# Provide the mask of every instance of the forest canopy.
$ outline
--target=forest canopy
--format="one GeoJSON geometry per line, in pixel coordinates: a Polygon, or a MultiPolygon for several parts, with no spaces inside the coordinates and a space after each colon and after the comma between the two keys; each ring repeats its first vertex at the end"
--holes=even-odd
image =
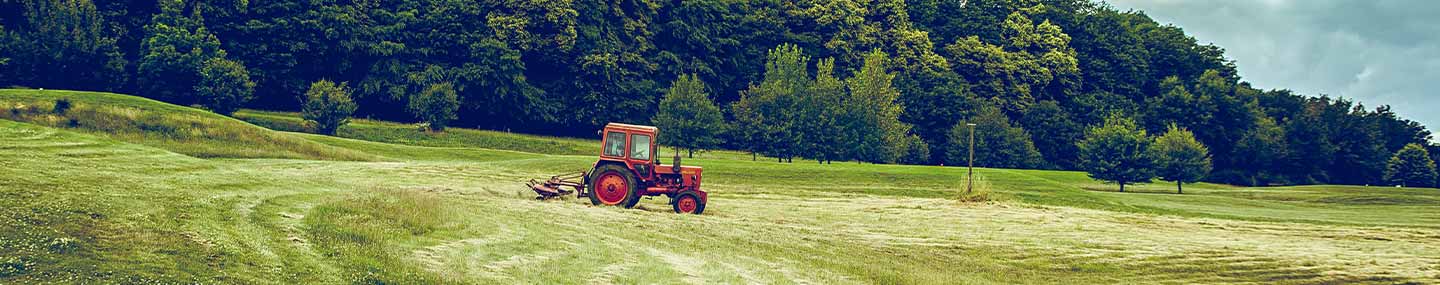
{"type": "MultiPolygon", "coordinates": [[[[310,84],[323,80],[347,86],[359,116],[410,121],[409,99],[439,85],[460,104],[448,125],[581,136],[608,122],[651,123],[672,81],[685,73],[697,78],[730,123],[743,94],[781,85],[767,84],[767,60],[779,46],[799,51],[807,79],[818,84],[805,94],[867,93],[853,90],[868,78],[892,84],[899,97],[882,109],[897,111],[900,125],[884,126],[886,142],[894,144],[887,159],[852,158],[870,161],[959,165],[956,125],[972,121],[1005,122],[985,145],[1025,145],[1015,161],[989,161],[984,164],[1077,169],[1080,161],[1075,143],[1113,114],[1121,114],[1149,133],[1162,134],[1172,125],[1191,131],[1213,156],[1213,172],[1206,180],[1240,184],[1380,184],[1385,178],[1387,160],[1407,145],[1420,144],[1440,156],[1424,125],[1398,117],[1388,106],[1369,107],[1347,99],[1281,90],[1258,90],[1243,80],[1220,47],[1200,43],[1177,27],[1156,22],[1141,11],[1122,11],[1094,0],[735,0],[375,1],[287,0],[145,1],[23,0],[0,2],[0,86],[107,91],[134,94],[181,104],[202,102],[195,91],[206,62],[236,63],[254,84],[247,109],[302,110],[310,84]],[[883,67],[873,66],[883,53],[883,67]],[[908,158],[898,152],[924,154],[908,158]]],[[[729,149],[774,149],[752,139],[725,138],[729,149]]],[[[830,159],[824,146],[811,146],[820,158],[830,159]]],[[[824,115],[824,110],[786,116],[824,115]]]]}

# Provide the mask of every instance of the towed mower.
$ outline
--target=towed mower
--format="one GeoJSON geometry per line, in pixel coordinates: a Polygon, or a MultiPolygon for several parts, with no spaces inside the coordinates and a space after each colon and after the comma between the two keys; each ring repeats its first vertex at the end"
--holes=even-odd
{"type": "Polygon", "coordinates": [[[602,150],[598,160],[589,171],[552,176],[546,180],[532,179],[526,184],[539,195],[537,199],[544,200],[574,193],[579,198],[588,197],[592,204],[633,208],[642,196],[666,196],[670,198],[670,203],[677,213],[702,214],[708,199],[707,193],[700,189],[702,167],[681,166],[678,151],[671,165],[662,165],[656,157],[658,146],[655,142],[658,132],[657,127],[614,123],[609,123],[602,131],[602,150]]]}

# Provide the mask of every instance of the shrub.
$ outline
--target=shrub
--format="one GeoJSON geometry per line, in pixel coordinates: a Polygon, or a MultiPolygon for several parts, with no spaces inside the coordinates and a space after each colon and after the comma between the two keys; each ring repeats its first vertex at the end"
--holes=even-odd
{"type": "Polygon", "coordinates": [[[56,100],[53,108],[53,112],[58,115],[64,115],[67,111],[73,107],[72,102],[67,98],[61,98],[56,100]]]}
{"type": "Polygon", "coordinates": [[[332,135],[342,126],[348,123],[357,106],[352,100],[346,83],[336,84],[328,80],[321,80],[312,84],[310,88],[306,93],[306,101],[303,107],[302,116],[316,133],[332,135]]]}
{"type": "Polygon", "coordinates": [[[928,163],[931,157],[931,151],[929,145],[922,139],[916,135],[912,134],[906,138],[906,154],[902,156],[900,162],[905,164],[920,165],[928,163]]]}
{"type": "Polygon", "coordinates": [[[457,119],[457,113],[459,106],[458,95],[451,83],[430,84],[424,91],[411,96],[408,106],[409,111],[419,119],[427,123],[430,131],[442,131],[448,124],[452,120],[457,119]]]}
{"type": "Polygon", "coordinates": [[[200,82],[194,88],[201,104],[206,108],[216,113],[229,116],[246,102],[251,99],[255,83],[251,81],[248,72],[244,66],[237,62],[221,58],[213,58],[205,62],[200,72],[200,82]]]}

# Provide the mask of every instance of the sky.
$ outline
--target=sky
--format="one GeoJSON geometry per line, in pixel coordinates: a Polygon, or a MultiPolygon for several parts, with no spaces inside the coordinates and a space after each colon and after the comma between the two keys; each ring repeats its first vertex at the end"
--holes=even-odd
{"type": "Polygon", "coordinates": [[[1242,79],[1261,89],[1288,89],[1310,96],[1325,94],[1359,101],[1371,109],[1380,105],[1388,105],[1403,118],[1420,122],[1433,132],[1440,128],[1440,1],[1425,0],[1107,0],[1119,10],[1138,9],[1157,21],[1180,27],[1203,44],[1209,43],[1224,48],[1229,59],[1235,60],[1242,79]]]}

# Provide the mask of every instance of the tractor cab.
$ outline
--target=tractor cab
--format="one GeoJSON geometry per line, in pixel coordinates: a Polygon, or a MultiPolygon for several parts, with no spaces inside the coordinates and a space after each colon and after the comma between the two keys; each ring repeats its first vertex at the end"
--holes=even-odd
{"type": "Polygon", "coordinates": [[[600,132],[602,149],[599,158],[590,171],[566,175],[557,175],[546,181],[531,180],[528,185],[540,195],[539,199],[547,199],[572,192],[561,189],[561,185],[571,187],[581,197],[589,197],[593,205],[619,206],[631,209],[644,196],[667,196],[676,212],[701,214],[708,199],[707,193],[700,189],[702,167],[682,166],[677,152],[671,165],[662,165],[659,161],[657,140],[659,131],[657,127],[614,123],[609,123],[600,132]],[[578,182],[574,179],[584,179],[578,182]]]}
{"type": "Polygon", "coordinates": [[[639,178],[648,180],[653,177],[658,158],[656,157],[658,146],[655,142],[657,137],[658,129],[650,126],[645,126],[611,123],[602,130],[603,135],[602,140],[603,149],[598,163],[611,162],[622,163],[634,170],[639,178]]]}

